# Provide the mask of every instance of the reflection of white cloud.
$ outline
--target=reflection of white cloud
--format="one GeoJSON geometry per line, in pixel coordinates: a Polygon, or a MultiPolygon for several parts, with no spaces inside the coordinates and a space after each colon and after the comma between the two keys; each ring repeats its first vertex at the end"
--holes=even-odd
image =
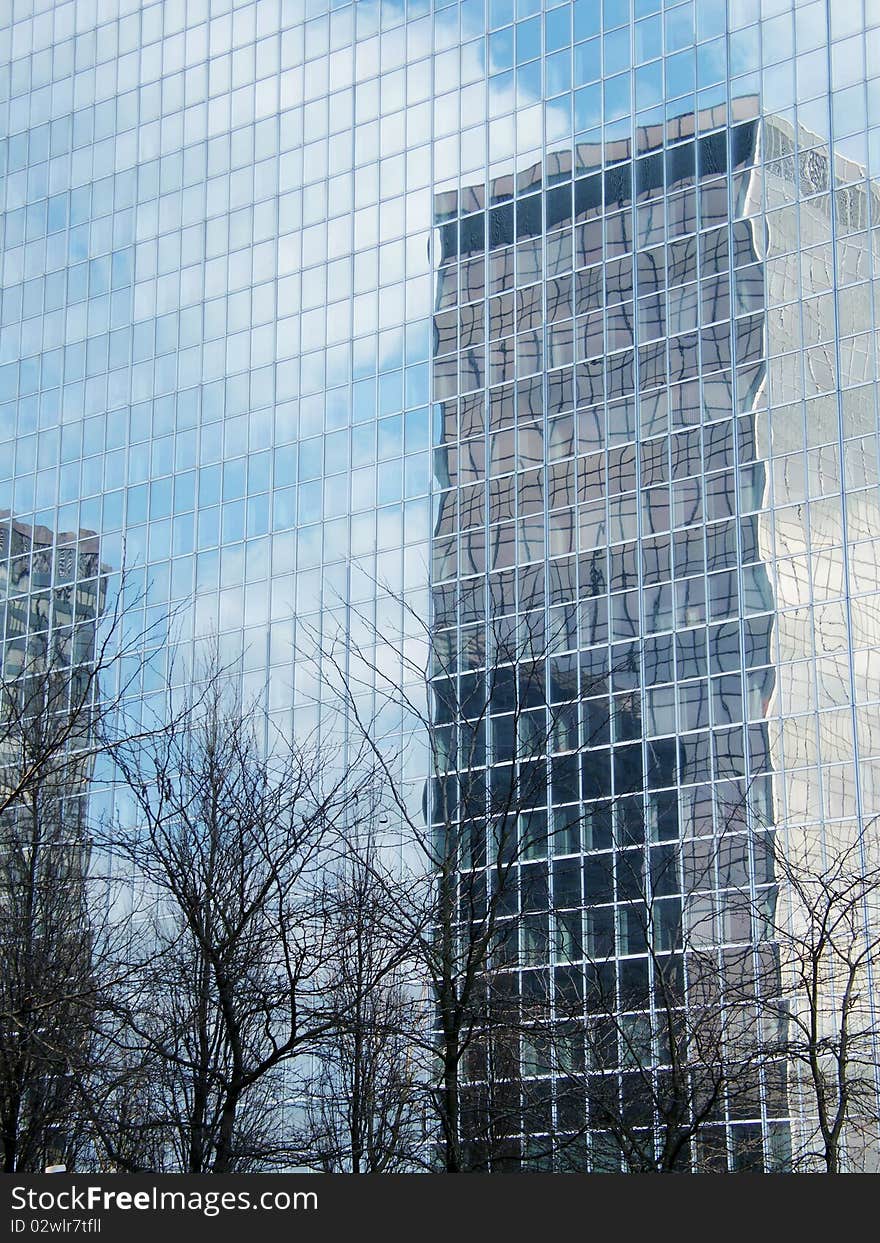
{"type": "MultiPolygon", "coordinates": [[[[303,3],[283,3],[284,32],[277,29],[282,13],[274,3],[213,15],[202,5],[163,0],[121,17],[111,40],[105,26],[90,40],[97,13],[76,5],[14,23],[4,32],[15,73],[41,74],[39,56],[64,40],[67,26],[79,38],[75,74],[45,87],[46,118],[96,103],[96,125],[107,125],[111,168],[131,168],[136,150],[145,161],[212,138],[208,160],[209,214],[224,206],[229,177],[229,207],[249,204],[252,192],[242,180],[242,154],[256,165],[257,193],[279,189],[284,197],[273,268],[280,278],[350,255],[369,252],[383,238],[407,235],[424,241],[431,227],[431,185],[484,169],[488,153],[494,173],[509,171],[517,148],[531,164],[545,136],[568,137],[568,117],[538,98],[517,100],[512,85],[497,88],[487,83],[483,31],[471,14],[454,6],[435,16],[379,30],[405,13],[403,5],[382,6],[363,0],[356,9],[307,20],[303,3]],[[280,130],[286,143],[298,136],[298,148],[276,155],[268,127],[280,107],[280,130]],[[324,203],[324,176],[332,175],[331,202],[324,203]],[[100,108],[115,108],[118,96],[129,101],[105,118],[100,108]],[[255,148],[245,125],[256,122],[255,148]],[[135,126],[114,134],[113,126],[130,122],[135,126]],[[350,138],[352,122],[357,125],[354,153],[350,138]]],[[[357,331],[367,336],[432,313],[427,246],[403,247],[380,269],[371,311],[363,300],[355,312],[357,331]]],[[[330,296],[307,305],[324,312],[320,330],[307,323],[302,348],[345,340],[340,327],[352,312],[352,293],[334,279],[330,296]]],[[[138,239],[142,247],[175,220],[180,192],[163,188],[163,217],[147,202],[138,210],[138,239]]],[[[135,284],[136,318],[145,319],[159,312],[160,289],[149,274],[135,284]]],[[[188,238],[189,292],[205,252],[196,233],[188,238]]],[[[25,96],[10,101],[12,129],[30,122],[25,96]]],[[[234,264],[249,271],[252,259],[237,251],[234,264]]],[[[286,314],[296,310],[288,285],[284,292],[286,314]]],[[[74,176],[92,174],[83,162],[75,162],[74,176]]],[[[168,287],[171,309],[181,295],[168,287]]],[[[18,182],[11,177],[7,194],[14,196],[18,182]]]]}

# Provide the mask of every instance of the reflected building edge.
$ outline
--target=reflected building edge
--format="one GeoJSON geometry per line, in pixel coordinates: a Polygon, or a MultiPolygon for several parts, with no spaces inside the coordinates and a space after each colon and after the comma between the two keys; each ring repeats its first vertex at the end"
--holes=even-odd
{"type": "MultiPolygon", "coordinates": [[[[862,832],[870,834],[880,808],[876,775],[877,727],[878,564],[872,535],[877,529],[876,349],[866,282],[879,251],[869,225],[880,218],[880,192],[863,167],[837,154],[814,132],[772,115],[763,120],[764,162],[749,192],[749,211],[764,219],[762,260],[766,271],[768,367],[758,424],[760,452],[767,462],[766,492],[759,536],[763,557],[773,573],[776,616],[772,656],[778,672],[770,713],[771,764],[776,775],[776,818],[784,845],[818,875],[826,859],[841,851],[857,849],[862,832]]],[[[790,1088],[794,1150],[805,1151],[812,1143],[795,1067],[790,1088]]],[[[878,1169],[878,1146],[860,1127],[850,1137],[852,1168],[878,1169]]],[[[783,884],[778,899],[781,916],[798,905],[783,884]]],[[[876,1011],[880,1000],[875,984],[864,1004],[876,1011]]],[[[833,1001],[819,1023],[833,1023],[833,1001]]],[[[834,1041],[831,1026],[822,1034],[834,1041]]]]}
{"type": "MultiPolygon", "coordinates": [[[[740,944],[751,935],[735,893],[749,875],[749,819],[770,830],[775,820],[767,720],[775,684],[771,655],[776,606],[760,546],[760,515],[766,471],[757,436],[757,414],[766,380],[764,270],[747,200],[761,131],[758,120],[747,119],[699,138],[682,122],[668,148],[651,152],[651,134],[640,135],[645,154],[635,159],[629,143],[576,149],[574,160],[553,160],[544,186],[539,168],[491,183],[486,204],[478,188],[435,199],[439,245],[435,332],[434,395],[442,410],[434,476],[440,480],[432,560],[433,626],[451,666],[460,668],[459,703],[474,672],[488,670],[499,624],[523,658],[542,661],[543,704],[572,703],[570,728],[550,753],[548,802],[534,812],[546,822],[545,861],[520,865],[520,901],[527,904],[542,871],[548,929],[563,885],[566,905],[584,908],[584,957],[617,956],[619,991],[648,961],[629,954],[627,864],[638,851],[654,877],[673,843],[724,832],[728,892],[710,886],[685,861],[662,890],[694,935],[711,912],[704,939],[740,944]]],[[[785,1159],[786,1104],[777,1099],[732,1130],[741,1151],[768,1142],[768,1161],[785,1159]]],[[[511,703],[490,704],[489,768],[503,758],[511,703]]],[[[733,116],[756,117],[755,100],[744,100],[733,116]]],[[[702,133],[716,118],[698,118],[702,133]]]]}

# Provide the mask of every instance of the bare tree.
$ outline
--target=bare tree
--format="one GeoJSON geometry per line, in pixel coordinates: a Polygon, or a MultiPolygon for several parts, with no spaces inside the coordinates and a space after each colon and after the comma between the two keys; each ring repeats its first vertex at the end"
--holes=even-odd
{"type": "Polygon", "coordinates": [[[194,1172],[217,1172],[270,1167],[289,1153],[280,1129],[284,1100],[283,1073],[298,1056],[316,1048],[337,1019],[325,990],[328,929],[321,905],[320,872],[331,856],[334,823],[351,796],[350,777],[331,777],[332,756],[279,740],[271,750],[261,747],[256,734],[257,708],[245,710],[215,664],[206,671],[207,687],[196,692],[187,719],[117,752],[117,763],[137,803],[136,823],[113,826],[105,844],[153,901],[153,915],[139,932],[142,960],[115,1039],[135,1059],[140,1047],[160,1069],[159,1088],[153,1096],[151,1130],[161,1123],[173,1137],[175,1167],[194,1172]]]}
{"type": "Polygon", "coordinates": [[[167,1065],[143,1044],[136,1044],[126,1022],[124,1005],[120,1000],[120,989],[117,984],[93,1017],[93,1030],[88,1061],[74,1068],[75,1084],[80,1100],[88,1138],[88,1168],[117,1172],[172,1172],[181,1168],[174,1130],[167,1106],[166,1091],[167,1065]]]}
{"type": "Polygon", "coordinates": [[[758,983],[770,975],[770,946],[757,953],[738,889],[745,832],[699,838],[685,833],[661,842],[643,840],[629,816],[615,820],[632,835],[615,839],[610,821],[597,849],[576,857],[560,839],[550,869],[551,888],[537,895],[527,916],[509,927],[510,941],[498,958],[513,975],[505,983],[505,967],[494,973],[482,1031],[472,1040],[465,1063],[466,1131],[474,1137],[486,1169],[517,1166],[518,1133],[522,1132],[522,1154],[530,1168],[675,1172],[762,1167],[765,1157],[760,1122],[763,1112],[785,1115],[784,1073],[760,1042],[758,983]],[[732,1158],[727,1151],[726,1131],[731,1122],[737,1137],[732,1158]]]}
{"type": "Polygon", "coordinates": [[[344,852],[336,870],[326,880],[322,901],[328,922],[328,964],[325,994],[338,1019],[316,1050],[317,1069],[305,1078],[301,1091],[306,1100],[301,1161],[326,1172],[373,1173],[410,1171],[421,1167],[425,1156],[424,1085],[420,1080],[420,1050],[429,1021],[429,1011],[410,948],[400,939],[386,917],[389,893],[395,892],[395,879],[383,859],[369,820],[354,840],[346,834],[344,852]]]}
{"type": "Polygon", "coordinates": [[[436,1013],[425,1064],[429,1095],[440,1129],[439,1164],[448,1173],[486,1166],[486,1147],[468,1135],[478,1094],[470,1091],[467,1115],[462,1114],[465,1058],[491,1028],[499,1038],[499,1024],[513,1022],[511,1006],[498,990],[514,981],[520,925],[526,921],[541,888],[547,889],[547,865],[537,861],[549,838],[570,826],[570,815],[548,822],[548,786],[559,801],[577,799],[582,770],[586,799],[610,801],[610,755],[590,752],[595,726],[580,720],[578,699],[607,692],[612,671],[605,665],[579,677],[577,658],[555,656],[561,637],[545,633],[543,610],[523,622],[504,614],[477,622],[459,639],[457,630],[428,626],[402,598],[391,596],[407,621],[407,641],[356,615],[366,641],[359,645],[351,633],[321,646],[322,677],[340,698],[351,734],[371,751],[383,780],[386,805],[399,826],[407,882],[386,895],[401,937],[411,945],[432,990],[436,1013]],[[396,718],[408,745],[418,746],[430,778],[418,805],[400,775],[406,759],[381,725],[389,717],[396,718]]]}
{"type": "MultiPolygon", "coordinates": [[[[99,560],[97,539],[84,532],[68,544],[36,546],[26,560],[29,570],[16,586],[23,593],[45,585],[42,593],[14,596],[10,585],[6,628],[0,648],[0,815],[20,802],[47,776],[55,780],[60,765],[69,775],[74,758],[79,765],[77,781],[85,780],[90,762],[145,731],[126,720],[125,703],[155,648],[165,643],[174,616],[151,622],[141,621],[146,592],[138,584],[137,575],[125,569],[114,574],[99,560]]],[[[0,538],[9,528],[0,522],[0,538]]]]}
{"type": "Polygon", "coordinates": [[[821,1169],[829,1173],[877,1168],[880,1139],[880,1102],[877,1073],[880,1027],[876,973],[880,939],[880,837],[876,820],[855,828],[846,824],[819,829],[789,828],[771,833],[757,829],[754,847],[765,855],[767,876],[774,882],[769,895],[750,895],[755,919],[778,959],[778,968],[763,995],[767,1048],[788,1065],[794,1123],[793,1168],[821,1169]]]}
{"type": "Polygon", "coordinates": [[[80,781],[69,773],[70,766],[56,759],[51,776],[44,765],[15,802],[8,804],[0,819],[0,1130],[4,1171],[41,1170],[50,1160],[70,1160],[78,1144],[79,1120],[68,1067],[83,1060],[88,1044],[96,992],[92,966],[92,918],[87,898],[88,847],[84,823],[84,794],[80,781]]]}
{"type": "Polygon", "coordinates": [[[100,562],[97,539],[86,531],[67,537],[5,521],[0,524],[0,546],[7,600],[0,654],[0,1126],[5,1170],[38,1169],[59,1155],[69,1162],[86,1136],[75,1082],[79,1069],[88,1061],[93,1017],[100,1002],[100,978],[110,937],[103,906],[93,893],[89,801],[97,758],[124,737],[124,698],[160,628],[137,624],[144,596],[125,573],[113,576],[100,562]],[[8,576],[4,558],[12,552],[8,576]]]}
{"type": "Polygon", "coordinates": [[[562,979],[557,990],[555,1043],[565,1072],[557,1090],[571,1125],[586,1124],[590,1134],[593,1168],[624,1168],[630,1171],[676,1172],[728,1169],[726,1123],[758,1121],[758,1135],[743,1126],[735,1157],[737,1168],[763,1166],[761,1137],[762,1083],[771,1093],[780,1076],[767,1059],[759,1038],[757,983],[771,968],[756,955],[749,923],[735,918],[739,899],[728,872],[745,837],[722,837],[635,844],[586,859],[583,946],[576,943],[581,931],[577,912],[555,911],[556,936],[562,960],[584,957],[585,977],[584,999],[562,979]]]}

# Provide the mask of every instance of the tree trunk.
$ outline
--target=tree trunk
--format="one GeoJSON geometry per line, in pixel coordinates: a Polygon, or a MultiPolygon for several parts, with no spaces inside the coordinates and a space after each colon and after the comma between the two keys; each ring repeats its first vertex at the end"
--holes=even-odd
{"type": "Polygon", "coordinates": [[[218,1139],[213,1167],[213,1173],[220,1174],[229,1172],[233,1154],[232,1142],[237,1108],[240,1094],[236,1092],[229,1092],[225,1098],[221,1116],[218,1139]]]}
{"type": "Polygon", "coordinates": [[[3,1146],[3,1172],[9,1174],[16,1172],[18,1129],[18,1118],[20,1110],[18,1102],[12,1102],[4,1122],[2,1138],[3,1146]]]}
{"type": "Polygon", "coordinates": [[[461,1173],[461,1161],[459,1127],[459,1060],[456,1049],[450,1041],[444,1050],[443,1083],[442,1097],[443,1101],[444,1126],[446,1134],[445,1151],[445,1173],[461,1173]]]}

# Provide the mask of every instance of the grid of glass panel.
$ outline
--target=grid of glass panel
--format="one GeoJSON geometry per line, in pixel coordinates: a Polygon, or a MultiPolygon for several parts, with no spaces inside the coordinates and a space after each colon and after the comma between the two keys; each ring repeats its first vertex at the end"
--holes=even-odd
{"type": "MultiPolygon", "coordinates": [[[[651,1027],[647,947],[639,943],[636,872],[656,877],[656,918],[671,930],[681,925],[683,894],[693,903],[694,877],[673,875],[666,841],[703,837],[739,816],[745,827],[747,803],[766,807],[769,760],[765,716],[775,683],[770,654],[773,597],[759,548],[759,510],[766,474],[756,454],[755,407],[765,377],[763,275],[745,205],[755,159],[758,129],[752,120],[696,138],[685,120],[675,126],[673,142],[635,160],[621,141],[604,150],[580,143],[573,161],[555,158],[548,190],[537,167],[490,183],[462,195],[477,212],[457,217],[453,195],[438,198],[442,250],[435,320],[434,396],[444,400],[436,475],[450,486],[439,494],[433,560],[434,623],[459,674],[458,702],[466,702],[479,666],[492,661],[499,616],[506,615],[524,661],[540,662],[535,709],[573,705],[549,757],[549,802],[537,799],[528,823],[549,815],[551,861],[522,863],[519,878],[524,935],[549,948],[551,922],[563,921],[570,944],[557,967],[558,987],[572,988],[571,961],[617,956],[617,1005],[651,1027]],[[583,908],[583,925],[560,912],[583,908]]],[[[514,698],[490,676],[489,767],[511,760],[514,698]]],[[[736,902],[710,892],[721,925],[705,935],[732,943],[749,936],[736,902]]],[[[734,892],[748,875],[748,840],[742,836],[726,882],[734,892]]],[[[731,1129],[732,1151],[752,1146],[761,1115],[731,1129]]]]}
{"type": "MultiPolygon", "coordinates": [[[[9,0],[0,7],[0,493],[13,615],[38,619],[47,584],[22,568],[15,531],[93,533],[109,571],[126,566],[148,628],[180,604],[184,642],[218,632],[224,662],[238,661],[246,693],[265,691],[274,724],[288,732],[314,723],[316,682],[293,654],[301,632],[345,626],[367,643],[350,603],[391,634],[408,630],[397,592],[469,661],[488,610],[499,600],[525,647],[553,638],[546,688],[577,707],[571,726],[590,764],[566,765],[565,737],[551,758],[545,816],[596,808],[553,856],[531,864],[572,911],[588,902],[583,928],[631,962],[618,895],[583,869],[630,834],[635,852],[709,825],[749,787],[763,820],[784,832],[819,823],[839,841],[880,812],[880,618],[876,290],[880,257],[880,11],[871,0],[384,0],[9,0]]],[[[726,1138],[735,1162],[740,1128],[771,1144],[775,1115],[765,1093],[755,1117],[730,1121],[726,1138]]],[[[146,699],[162,686],[165,649],[159,643],[137,692],[146,699]]],[[[414,801],[426,776],[411,766],[414,801]]]]}

